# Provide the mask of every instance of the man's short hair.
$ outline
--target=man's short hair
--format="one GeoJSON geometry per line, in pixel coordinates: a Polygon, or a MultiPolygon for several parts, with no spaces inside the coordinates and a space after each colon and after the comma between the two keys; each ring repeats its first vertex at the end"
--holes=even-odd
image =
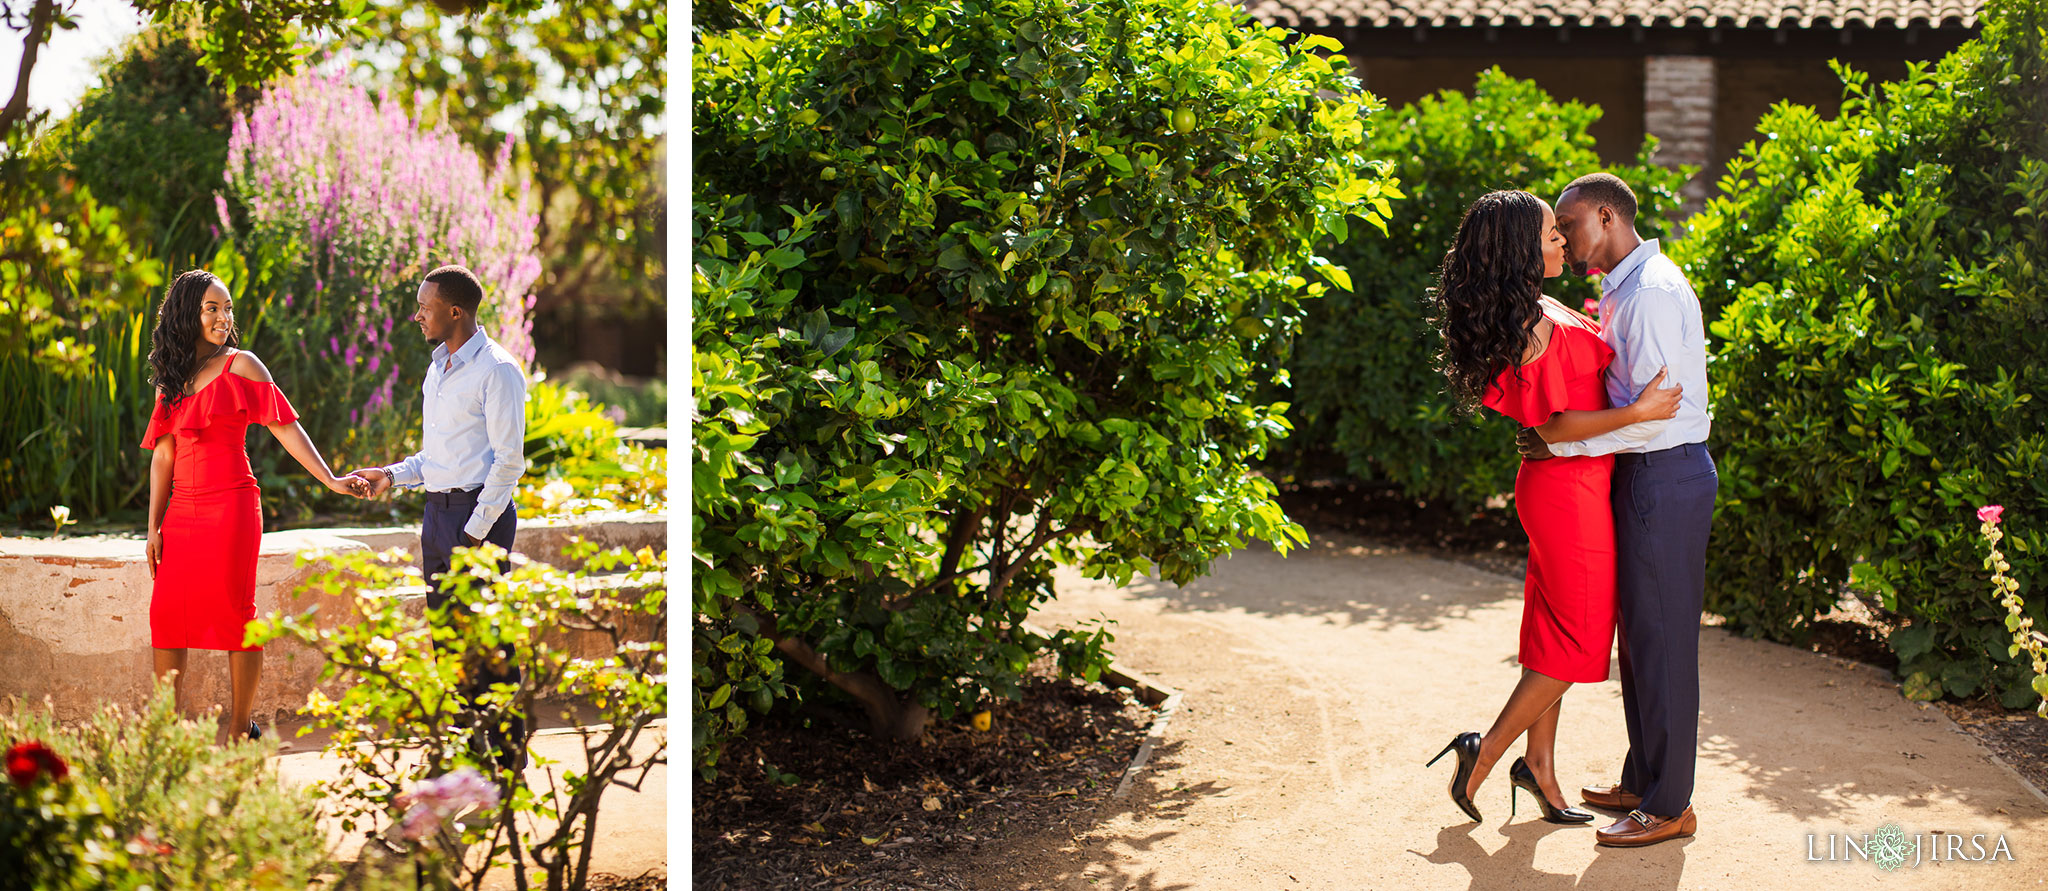
{"type": "Polygon", "coordinates": [[[442,299],[461,308],[474,318],[483,297],[482,286],[472,272],[460,265],[446,265],[435,269],[425,276],[425,281],[435,284],[442,299]]]}
{"type": "Polygon", "coordinates": [[[1636,216],[1638,205],[1634,193],[1624,181],[1609,173],[1602,172],[1584,175],[1574,180],[1563,191],[1579,190],[1583,198],[1592,202],[1597,206],[1607,206],[1614,210],[1623,224],[1632,224],[1636,216]]]}

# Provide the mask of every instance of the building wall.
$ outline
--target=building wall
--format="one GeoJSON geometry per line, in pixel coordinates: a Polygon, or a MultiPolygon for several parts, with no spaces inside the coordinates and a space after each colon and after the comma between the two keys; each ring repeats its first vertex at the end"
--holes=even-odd
{"type": "MultiPolygon", "coordinates": [[[[1717,67],[1718,91],[1714,128],[1712,176],[1716,179],[1724,172],[1726,160],[1735,156],[1746,143],[1758,138],[1758,123],[1771,107],[1782,101],[1811,106],[1827,119],[1836,116],[1840,108],[1843,86],[1825,58],[1723,59],[1717,67]]],[[[1853,69],[1869,73],[1872,84],[1904,78],[1909,63],[1903,59],[1866,59],[1852,62],[1853,69]]]]}
{"type": "Polygon", "coordinates": [[[1756,135],[1757,122],[1773,104],[1785,100],[1814,107],[1824,118],[1838,114],[1843,87],[1828,62],[1840,57],[1878,83],[1903,77],[1910,61],[1937,61],[1975,33],[1962,27],[1837,31],[1829,29],[1681,29],[1590,27],[1522,27],[1380,28],[1329,24],[1304,29],[1340,39],[1365,87],[1394,108],[1445,88],[1469,92],[1478,73],[1496,64],[1512,76],[1532,80],[1560,101],[1575,100],[1598,106],[1604,114],[1590,129],[1603,163],[1631,162],[1647,130],[1664,129],[1659,163],[1701,163],[1703,172],[1687,189],[1688,209],[1695,210],[1714,192],[1728,160],[1756,135]]]}
{"type": "Polygon", "coordinates": [[[1641,143],[1644,124],[1644,67],[1640,58],[1617,57],[1588,59],[1443,57],[1397,58],[1353,56],[1354,68],[1367,89],[1393,108],[1416,101],[1422,97],[1448,88],[1469,94],[1480,72],[1497,65],[1508,75],[1534,81],[1561,102],[1573,99],[1599,107],[1603,114],[1589,129],[1603,162],[1617,163],[1632,159],[1641,143]]]}

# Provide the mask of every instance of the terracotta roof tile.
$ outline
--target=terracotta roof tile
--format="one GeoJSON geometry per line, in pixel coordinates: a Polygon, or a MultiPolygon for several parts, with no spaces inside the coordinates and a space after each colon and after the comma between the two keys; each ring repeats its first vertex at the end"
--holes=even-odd
{"type": "Polygon", "coordinates": [[[1984,0],[1246,0],[1246,9],[1255,19],[1282,24],[1318,26],[1358,25],[1368,27],[1548,25],[1681,27],[1686,26],[1836,28],[1975,26],[1984,0]]]}

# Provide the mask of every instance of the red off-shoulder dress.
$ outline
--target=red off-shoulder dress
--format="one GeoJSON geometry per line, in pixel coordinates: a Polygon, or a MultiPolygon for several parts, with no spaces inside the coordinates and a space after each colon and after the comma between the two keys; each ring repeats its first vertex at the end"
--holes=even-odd
{"type": "MultiPolygon", "coordinates": [[[[1587,684],[1607,680],[1616,625],[1616,555],[1610,489],[1614,457],[1606,455],[1523,461],[1515,486],[1517,514],[1531,540],[1518,661],[1527,668],[1556,679],[1587,684]]],[[[1556,411],[1609,409],[1602,376],[1614,353],[1600,338],[1598,324],[1547,304],[1543,309],[1556,328],[1543,354],[1529,364],[1502,373],[1482,403],[1531,428],[1546,423],[1556,411]]]]}
{"type": "Polygon", "coordinates": [[[175,450],[172,490],[162,524],[163,549],[154,580],[150,619],[153,647],[245,651],[262,649],[245,645],[245,626],[255,618],[254,600],[256,569],[262,531],[259,489],[245,449],[248,426],[290,423],[299,417],[274,383],[254,381],[225,370],[199,390],[168,409],[160,392],[141,447],[153,450],[161,436],[174,436],[175,450]]]}

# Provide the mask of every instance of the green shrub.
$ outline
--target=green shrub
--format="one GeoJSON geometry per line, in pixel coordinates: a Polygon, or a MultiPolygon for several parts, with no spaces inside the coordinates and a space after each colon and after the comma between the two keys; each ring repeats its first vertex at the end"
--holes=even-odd
{"type": "Polygon", "coordinates": [[[396,549],[380,554],[302,554],[297,565],[314,567],[293,595],[319,594],[318,603],[294,615],[274,614],[250,625],[253,643],[288,638],[307,644],[323,657],[322,682],[344,675],[350,681],[336,700],[315,691],[304,710],[314,727],[331,731],[323,752],[342,763],[342,774],[320,786],[345,831],[371,838],[406,816],[405,796],[422,780],[474,769],[502,789],[502,804],[446,834],[488,851],[488,857],[449,858],[427,845],[414,852],[429,887],[479,887],[487,870],[509,866],[524,888],[529,869],[542,874],[549,891],[585,887],[591,873],[588,847],[598,835],[601,798],[613,785],[638,788],[654,765],[666,763],[666,732],[652,726],[666,704],[666,552],[605,550],[578,539],[565,554],[576,568],[567,570],[515,556],[508,572],[498,564],[507,554],[495,545],[455,550],[445,615],[438,619],[409,612],[389,590],[421,580],[411,555],[396,549]],[[581,763],[534,762],[546,768],[547,786],[529,783],[523,771],[500,769],[479,742],[480,729],[524,717],[524,731],[511,744],[526,749],[542,709],[556,706],[564,722],[581,725],[581,763]],[[560,635],[594,636],[608,644],[603,656],[573,656],[560,635]],[[516,668],[517,682],[492,683],[481,693],[464,689],[487,665],[501,676],[516,668]],[[346,619],[316,618],[320,605],[350,609],[346,619]],[[572,703],[595,708],[594,720],[578,721],[572,703]]]}
{"type": "Polygon", "coordinates": [[[650,448],[623,440],[607,409],[573,388],[543,380],[530,386],[526,406],[525,455],[528,469],[515,496],[523,519],[555,514],[624,509],[659,511],[666,505],[666,448],[650,448]]]}
{"type": "Polygon", "coordinates": [[[606,414],[623,427],[664,427],[667,422],[666,382],[663,377],[641,378],[624,377],[592,362],[577,362],[560,371],[549,375],[550,379],[584,393],[594,402],[604,404],[606,414]]]}
{"type": "Polygon", "coordinates": [[[1253,538],[1287,548],[1305,539],[1249,465],[1288,429],[1281,406],[1255,398],[1300,326],[1301,302],[1345,275],[1311,253],[1315,240],[1354,213],[1381,225],[1390,185],[1364,151],[1371,99],[1316,50],[1335,43],[1247,25],[1237,5],[1213,0],[1113,0],[1081,7],[1053,0],[913,0],[896,4],[752,8],[766,26],[699,35],[695,56],[694,363],[695,737],[699,769],[713,771],[719,742],[789,693],[783,658],[820,675],[866,708],[878,739],[906,739],[993,696],[1011,697],[1034,653],[1055,650],[1068,670],[1092,679],[1104,661],[1102,630],[1033,636],[1019,623],[1050,596],[1055,563],[1122,582],[1143,571],[1183,583],[1253,538]]]}
{"type": "MultiPolygon", "coordinates": [[[[1281,394],[1293,402],[1297,431],[1278,451],[1274,463],[1314,474],[1335,472],[1396,487],[1408,495],[1471,505],[1512,489],[1519,458],[1513,446],[1514,423],[1491,412],[1464,417],[1456,411],[1434,359],[1440,344],[1425,317],[1422,295],[1431,285],[1466,207],[1486,191],[1509,188],[1527,189],[1550,202],[1574,178],[1603,168],[1625,179],[1639,196],[1638,228],[1648,237],[1664,236],[1687,174],[1650,165],[1648,138],[1632,166],[1603,167],[1587,129],[1602,112],[1576,102],[1559,103],[1532,82],[1509,77],[1496,68],[1480,74],[1469,96],[1449,89],[1379,116],[1367,154],[1390,159],[1407,199],[1394,205],[1387,236],[1362,232],[1326,250],[1328,257],[1350,268],[1354,287],[1311,304],[1281,394]]],[[[1545,283],[1545,292],[1575,308],[1599,292],[1593,279],[1567,274],[1545,283]]]]}
{"type": "Polygon", "coordinates": [[[93,522],[138,505],[145,496],[147,466],[134,447],[153,404],[146,365],[153,304],[168,266],[185,268],[211,249],[216,233],[208,229],[227,144],[225,100],[196,65],[195,34],[178,25],[148,26],[99,70],[103,84],[86,92],[72,116],[39,129],[0,195],[0,390],[16,396],[0,402],[0,516],[28,520],[59,503],[93,522]]]}
{"type": "MultiPolygon", "coordinates": [[[[1710,308],[1715,424],[1722,483],[1710,559],[1709,607],[1749,634],[1794,640],[1848,592],[1862,597],[1900,627],[1889,637],[1915,698],[1992,692],[2014,707],[2028,702],[2027,666],[2010,654],[2005,610],[1985,592],[1975,510],[1984,503],[2005,505],[2010,577],[2029,587],[2043,580],[2041,519],[2048,516],[2048,409],[2033,396],[2048,389],[2048,356],[2039,335],[2048,314],[2048,232],[2048,53],[2041,32],[2048,15],[2038,0],[1988,6],[1983,34],[1932,68],[1916,67],[1905,80],[1876,87],[1844,68],[1845,104],[1832,121],[1803,106],[1779,105],[1766,116],[1677,253],[1710,308]]],[[[2039,625],[2041,598],[2028,608],[2039,625]]]]}
{"type": "Polygon", "coordinates": [[[0,745],[7,746],[9,779],[0,787],[0,875],[8,876],[8,887],[66,891],[108,888],[131,889],[143,884],[144,878],[129,867],[121,839],[115,835],[109,815],[111,806],[104,792],[71,778],[66,761],[77,753],[61,745],[50,747],[37,738],[0,732],[0,745]],[[39,749],[37,757],[28,757],[30,749],[39,749]]]}
{"type": "Polygon", "coordinates": [[[118,210],[96,200],[87,187],[60,189],[29,182],[17,188],[0,188],[0,391],[8,395],[0,401],[0,516],[32,521],[53,506],[66,504],[80,519],[101,519],[146,497],[147,462],[135,446],[153,405],[147,365],[150,300],[164,281],[162,265],[136,248],[118,210]]]}
{"type": "MultiPolygon", "coordinates": [[[[44,857],[68,850],[69,868],[93,874],[75,884],[80,888],[306,888],[327,871],[327,849],[314,798],[308,790],[281,783],[267,761],[268,747],[257,745],[216,746],[216,721],[180,719],[175,710],[169,685],[160,685],[145,711],[134,713],[110,704],[76,727],[61,726],[42,710],[0,708],[0,743],[39,738],[65,758],[70,768],[69,790],[21,790],[18,795],[42,795],[45,821],[57,816],[60,825],[39,841],[5,825],[24,816],[17,810],[0,820],[0,853],[18,839],[44,850],[44,857]]],[[[0,854],[0,875],[21,875],[6,866],[11,854],[0,854]]],[[[32,887],[73,887],[50,881],[32,887]]],[[[6,794],[0,790],[0,810],[6,810],[6,794]]]]}
{"type": "Polygon", "coordinates": [[[150,246],[150,254],[179,272],[208,257],[221,234],[213,200],[222,192],[230,129],[231,100],[200,65],[202,33],[191,15],[182,20],[148,25],[98,68],[100,85],[84,93],[73,114],[56,123],[39,143],[39,151],[110,205],[121,207],[136,241],[150,246]]]}

